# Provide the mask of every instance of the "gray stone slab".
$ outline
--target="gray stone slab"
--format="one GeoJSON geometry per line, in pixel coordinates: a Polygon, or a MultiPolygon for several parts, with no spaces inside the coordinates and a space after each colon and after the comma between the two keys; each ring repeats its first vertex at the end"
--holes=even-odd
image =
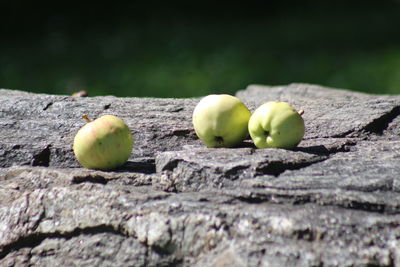
{"type": "Polygon", "coordinates": [[[298,147],[292,150],[272,149],[256,149],[249,139],[239,147],[227,149],[208,149],[198,140],[191,124],[192,112],[199,99],[116,98],[112,96],[85,98],[28,93],[14,90],[0,90],[0,219],[0,266],[275,266],[400,266],[400,167],[400,96],[371,95],[304,84],[293,84],[286,86],[250,86],[236,94],[253,110],[266,101],[287,101],[297,108],[305,110],[306,136],[298,147]],[[72,153],[72,140],[78,129],[84,125],[83,112],[94,118],[107,114],[118,115],[126,121],[135,137],[135,148],[127,164],[117,170],[108,172],[85,169],[79,166],[72,153]]]}

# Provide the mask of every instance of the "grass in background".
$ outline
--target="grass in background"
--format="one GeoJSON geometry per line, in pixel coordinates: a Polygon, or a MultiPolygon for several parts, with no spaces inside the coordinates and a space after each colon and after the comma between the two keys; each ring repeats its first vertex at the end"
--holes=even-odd
{"type": "Polygon", "coordinates": [[[392,2],[354,4],[318,5],[316,1],[309,1],[308,5],[292,4],[277,7],[269,12],[261,10],[249,15],[239,9],[232,16],[219,16],[218,12],[205,17],[194,12],[184,16],[173,13],[165,14],[162,9],[150,16],[132,21],[127,11],[118,17],[120,11],[113,13],[103,22],[97,16],[70,22],[64,13],[54,14],[40,23],[33,23],[34,30],[30,33],[18,34],[20,28],[8,30],[0,44],[0,87],[55,94],[68,94],[85,89],[92,95],[141,96],[164,97],[189,97],[206,95],[212,93],[234,93],[250,84],[266,84],[271,85],[304,82],[373,93],[400,94],[400,22],[397,18],[400,4],[392,2]]]}

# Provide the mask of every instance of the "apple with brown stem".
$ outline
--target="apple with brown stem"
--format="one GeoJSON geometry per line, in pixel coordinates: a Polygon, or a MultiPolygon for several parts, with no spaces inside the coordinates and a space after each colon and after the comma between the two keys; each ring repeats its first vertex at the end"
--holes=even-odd
{"type": "Polygon", "coordinates": [[[78,132],[74,138],[73,149],[75,156],[82,166],[91,169],[109,170],[117,168],[126,163],[131,154],[134,142],[134,140],[129,128],[121,118],[113,115],[105,115],[93,121],[91,121],[86,114],[82,116],[87,122],[78,132]]]}

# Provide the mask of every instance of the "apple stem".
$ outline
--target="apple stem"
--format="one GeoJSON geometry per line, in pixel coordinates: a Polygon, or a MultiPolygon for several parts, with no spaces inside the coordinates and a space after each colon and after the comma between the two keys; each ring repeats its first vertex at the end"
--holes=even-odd
{"type": "Polygon", "coordinates": [[[83,118],[85,119],[87,123],[89,123],[93,121],[86,115],[88,114],[83,114],[82,117],[83,118]]]}
{"type": "Polygon", "coordinates": [[[304,110],[302,109],[298,111],[298,113],[301,117],[304,113],[304,110]]]}

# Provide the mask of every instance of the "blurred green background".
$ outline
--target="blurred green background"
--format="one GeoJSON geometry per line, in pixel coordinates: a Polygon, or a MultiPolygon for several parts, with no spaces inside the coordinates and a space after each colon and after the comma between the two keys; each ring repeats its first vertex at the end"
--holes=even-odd
{"type": "Polygon", "coordinates": [[[391,0],[373,1],[245,1],[241,2],[193,1],[177,1],[109,2],[57,2],[40,6],[36,1],[0,1],[1,22],[0,27],[0,88],[20,89],[25,91],[59,94],[69,94],[81,90],[87,90],[91,96],[98,95],[172,97],[200,96],[212,93],[233,93],[253,83],[273,85],[297,82],[313,83],[365,92],[400,94],[400,1],[391,0]]]}

